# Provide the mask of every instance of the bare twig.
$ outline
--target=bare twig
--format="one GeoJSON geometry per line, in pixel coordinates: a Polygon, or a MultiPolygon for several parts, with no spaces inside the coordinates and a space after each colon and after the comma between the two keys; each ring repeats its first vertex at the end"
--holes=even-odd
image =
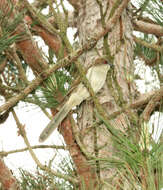
{"type": "Polygon", "coordinates": [[[42,165],[42,164],[39,160],[34,152],[26,135],[25,128],[26,127],[22,125],[19,120],[14,110],[12,112],[18,128],[19,128],[20,135],[22,136],[25,143],[28,148],[29,152],[30,152],[31,156],[37,165],[37,166],[43,170],[45,170],[45,171],[54,175],[60,178],[62,178],[66,180],[72,182],[70,183],[77,184],[78,182],[78,180],[69,176],[64,175],[58,172],[57,172],[50,168],[45,165],[42,165]]]}
{"type": "MultiPolygon", "coordinates": [[[[67,150],[67,148],[66,147],[61,145],[62,146],[56,145],[34,145],[36,146],[31,146],[32,149],[43,149],[41,148],[46,149],[62,149],[67,150]]],[[[28,147],[20,149],[19,149],[8,151],[1,151],[0,154],[1,157],[5,157],[9,155],[10,154],[18,153],[26,151],[28,151],[28,147]]]]}

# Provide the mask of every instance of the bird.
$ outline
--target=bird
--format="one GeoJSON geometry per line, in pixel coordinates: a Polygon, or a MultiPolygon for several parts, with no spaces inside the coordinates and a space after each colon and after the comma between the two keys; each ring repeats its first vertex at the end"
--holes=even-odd
{"type": "MultiPolygon", "coordinates": [[[[71,94],[67,101],[62,107],[60,110],[54,117],[50,122],[45,128],[42,132],[39,137],[39,142],[44,142],[52,133],[59,125],[67,115],[70,111],[73,108],[78,105],[79,105],[90,96],[90,95],[87,89],[82,82],[81,82],[71,94]]],[[[99,92],[99,91],[103,86],[106,80],[108,70],[109,70],[111,66],[110,62],[105,60],[101,63],[94,65],[88,69],[87,74],[86,72],[86,77],[90,83],[95,93],[99,92]]]]}

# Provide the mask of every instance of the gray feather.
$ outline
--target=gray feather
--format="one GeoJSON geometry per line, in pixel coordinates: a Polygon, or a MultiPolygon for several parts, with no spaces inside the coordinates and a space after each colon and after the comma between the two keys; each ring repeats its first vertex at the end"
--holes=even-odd
{"type": "Polygon", "coordinates": [[[46,140],[50,135],[59,125],[62,121],[67,115],[70,110],[67,105],[66,103],[61,109],[55,116],[51,121],[42,132],[39,138],[39,141],[42,142],[46,140]]]}

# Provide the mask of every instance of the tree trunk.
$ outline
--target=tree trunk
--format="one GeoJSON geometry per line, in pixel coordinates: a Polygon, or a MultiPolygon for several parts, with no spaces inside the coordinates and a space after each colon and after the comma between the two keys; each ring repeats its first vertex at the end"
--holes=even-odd
{"type": "MultiPolygon", "coordinates": [[[[126,8],[117,22],[110,33],[103,38],[97,42],[96,48],[95,48],[90,51],[86,52],[82,55],[80,61],[86,68],[100,56],[107,55],[113,58],[114,72],[109,72],[108,75],[107,80],[104,86],[98,94],[98,98],[105,111],[110,114],[116,111],[126,103],[130,102],[132,97],[135,97],[135,87],[132,81],[134,68],[133,61],[133,50],[132,27],[130,20],[129,12],[126,8]],[[106,41],[110,50],[111,56],[110,56],[106,46],[106,41]]],[[[91,100],[88,100],[81,104],[78,110],[78,117],[77,122],[78,128],[78,132],[80,132],[80,138],[86,149],[89,154],[102,158],[108,158],[112,156],[115,150],[112,144],[111,140],[111,136],[109,132],[104,125],[93,127],[94,122],[99,120],[95,112],[95,106],[91,100]]],[[[107,22],[115,1],[102,1],[101,8],[103,13],[106,11],[105,17],[100,15],[100,6],[97,1],[88,0],[83,2],[79,10],[78,15],[77,21],[78,28],[80,45],[82,46],[104,29],[107,22]]],[[[116,178],[112,179],[114,177],[115,173],[114,169],[103,169],[102,163],[96,161],[96,167],[95,171],[97,178],[95,184],[98,182],[106,182],[114,184],[117,180],[116,178]]],[[[111,121],[112,126],[124,132],[128,129],[130,123],[128,115],[122,114],[115,119],[111,121]]],[[[109,189],[104,185],[99,187],[102,189],[109,189]]],[[[92,183],[90,180],[90,184],[92,183]]]]}

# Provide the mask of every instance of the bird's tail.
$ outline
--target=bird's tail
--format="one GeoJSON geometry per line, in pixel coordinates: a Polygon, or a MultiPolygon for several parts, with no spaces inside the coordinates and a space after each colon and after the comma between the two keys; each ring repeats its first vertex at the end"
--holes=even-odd
{"type": "Polygon", "coordinates": [[[61,109],[54,117],[42,132],[39,138],[39,141],[42,142],[46,140],[59,125],[62,121],[67,115],[70,110],[67,105],[66,103],[61,109]]]}

